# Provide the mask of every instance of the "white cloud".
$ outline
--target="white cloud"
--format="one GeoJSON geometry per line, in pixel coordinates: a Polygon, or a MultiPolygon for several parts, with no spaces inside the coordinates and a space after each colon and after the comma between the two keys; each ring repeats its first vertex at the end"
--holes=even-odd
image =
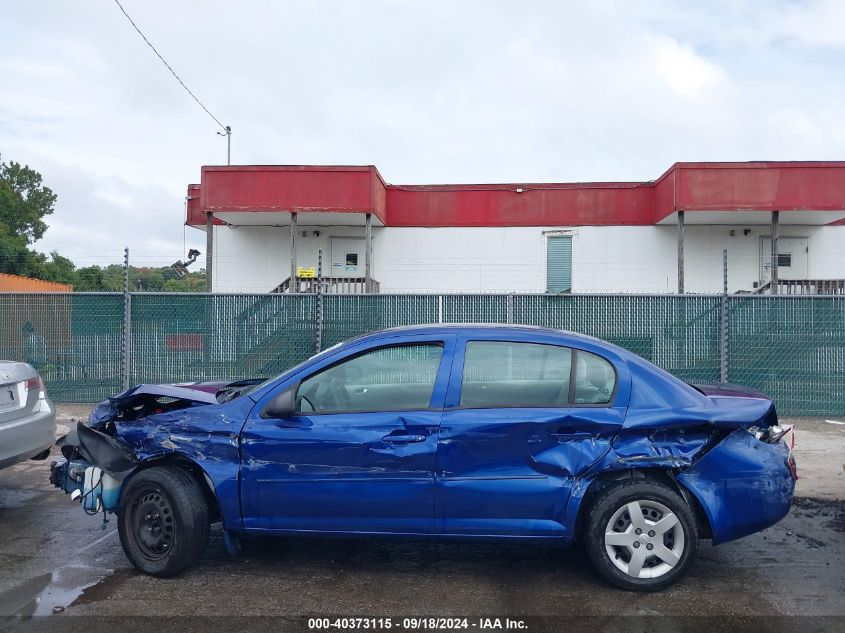
{"type": "MultiPolygon", "coordinates": [[[[233,161],[240,163],[375,163],[389,181],[400,183],[651,179],[677,160],[828,159],[845,158],[845,86],[839,79],[843,65],[841,2],[787,2],[748,6],[723,0],[705,3],[597,1],[588,3],[432,0],[425,3],[325,0],[175,3],[164,0],[125,0],[127,10],[196,93],[224,123],[233,125],[233,161]]],[[[43,246],[90,258],[115,256],[126,243],[136,253],[163,260],[182,254],[185,185],[199,180],[200,165],[225,163],[225,140],[215,135],[216,126],[180,88],[115,7],[107,3],[6,0],[0,28],[0,150],[4,160],[28,161],[60,195],[43,246]]],[[[188,244],[204,249],[203,234],[188,228],[188,244]]]]}
{"type": "Polygon", "coordinates": [[[728,82],[727,73],[718,65],[698,55],[690,45],[682,45],[670,37],[661,36],[655,39],[655,69],[658,75],[669,84],[676,93],[688,98],[695,98],[700,97],[709,91],[717,90],[728,82]]]}
{"type": "Polygon", "coordinates": [[[830,47],[845,48],[845,4],[840,0],[818,0],[820,1],[795,3],[789,5],[774,23],[772,29],[775,36],[794,39],[804,45],[830,47]]]}

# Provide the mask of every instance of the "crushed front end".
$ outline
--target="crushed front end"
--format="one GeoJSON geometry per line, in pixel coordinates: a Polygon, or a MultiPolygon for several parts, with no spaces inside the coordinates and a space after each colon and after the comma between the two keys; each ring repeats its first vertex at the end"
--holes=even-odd
{"type": "Polygon", "coordinates": [[[53,485],[71,495],[71,499],[79,501],[87,514],[94,515],[102,512],[104,528],[108,513],[115,513],[118,507],[122,482],[135,468],[138,462],[130,449],[119,439],[78,423],[76,428],[60,441],[62,456],[51,464],[50,481],[53,485]]]}
{"type": "Polygon", "coordinates": [[[222,493],[221,513],[235,523],[240,519],[237,490],[238,472],[238,436],[242,423],[252,405],[252,399],[237,397],[264,379],[258,378],[236,381],[211,381],[173,385],[138,385],[97,404],[86,423],[80,423],[58,442],[62,456],[51,464],[50,482],[81,504],[85,512],[92,515],[102,513],[105,525],[109,513],[117,513],[120,506],[121,491],[128,479],[140,470],[167,460],[176,460],[199,476],[214,496],[222,493]]]}

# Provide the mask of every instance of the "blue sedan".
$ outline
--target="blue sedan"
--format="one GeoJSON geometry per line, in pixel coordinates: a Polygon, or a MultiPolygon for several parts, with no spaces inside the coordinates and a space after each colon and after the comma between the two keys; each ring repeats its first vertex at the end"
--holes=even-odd
{"type": "Polygon", "coordinates": [[[771,400],[759,393],[730,386],[692,387],[623,348],[586,336],[540,328],[513,326],[440,325],[399,328],[371,334],[334,346],[271,380],[170,385],[139,385],[96,406],[89,420],[61,442],[63,457],[51,466],[52,482],[79,500],[88,514],[116,513],[122,547],[133,565],[150,575],[171,576],[197,561],[206,546],[211,522],[222,521],[227,548],[236,551],[243,536],[304,534],[522,540],[566,544],[581,541],[598,572],[613,584],[632,590],[658,590],[680,579],[692,565],[701,537],[720,543],[763,530],[788,514],[794,491],[795,465],[771,400]]]}

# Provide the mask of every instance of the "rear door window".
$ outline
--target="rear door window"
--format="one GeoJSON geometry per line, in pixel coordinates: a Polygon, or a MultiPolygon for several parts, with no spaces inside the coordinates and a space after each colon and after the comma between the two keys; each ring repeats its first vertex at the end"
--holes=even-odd
{"type": "Polygon", "coordinates": [[[559,407],[568,405],[573,350],[560,346],[519,342],[469,341],[466,345],[461,391],[460,407],[469,408],[536,407],[559,407]]]}
{"type": "Polygon", "coordinates": [[[610,403],[615,388],[616,376],[614,368],[607,360],[589,352],[578,351],[576,361],[575,380],[573,404],[578,405],[601,405],[610,403]]]}

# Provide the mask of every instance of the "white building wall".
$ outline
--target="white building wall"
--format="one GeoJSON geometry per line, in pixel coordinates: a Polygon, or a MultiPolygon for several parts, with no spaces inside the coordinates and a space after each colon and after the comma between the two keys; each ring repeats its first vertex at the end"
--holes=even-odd
{"type": "MultiPolygon", "coordinates": [[[[381,293],[446,292],[545,292],[546,275],[545,233],[565,230],[573,235],[573,292],[610,292],[663,293],[677,291],[677,226],[660,226],[564,227],[445,227],[441,228],[377,227],[373,229],[373,277],[380,282],[381,293]]],[[[214,292],[268,292],[290,275],[290,227],[215,227],[214,292]]],[[[760,274],[760,239],[769,233],[768,227],[686,225],[685,234],[685,291],[709,293],[722,292],[722,251],[728,249],[729,292],[752,289],[760,274]]],[[[808,237],[808,278],[845,278],[845,226],[781,226],[780,237],[808,237]]],[[[298,243],[298,266],[316,267],[318,250],[323,250],[324,271],[330,271],[330,237],[335,236],[363,237],[363,227],[299,227],[298,243]]]]}
{"type": "MultiPolygon", "coordinates": [[[[262,293],[270,291],[290,276],[290,226],[240,226],[236,227],[214,226],[213,280],[213,292],[251,292],[262,293]]],[[[297,247],[297,265],[304,268],[317,267],[319,250],[323,252],[323,271],[330,271],[330,241],[332,236],[363,237],[363,227],[320,227],[298,226],[297,247]]]]}

